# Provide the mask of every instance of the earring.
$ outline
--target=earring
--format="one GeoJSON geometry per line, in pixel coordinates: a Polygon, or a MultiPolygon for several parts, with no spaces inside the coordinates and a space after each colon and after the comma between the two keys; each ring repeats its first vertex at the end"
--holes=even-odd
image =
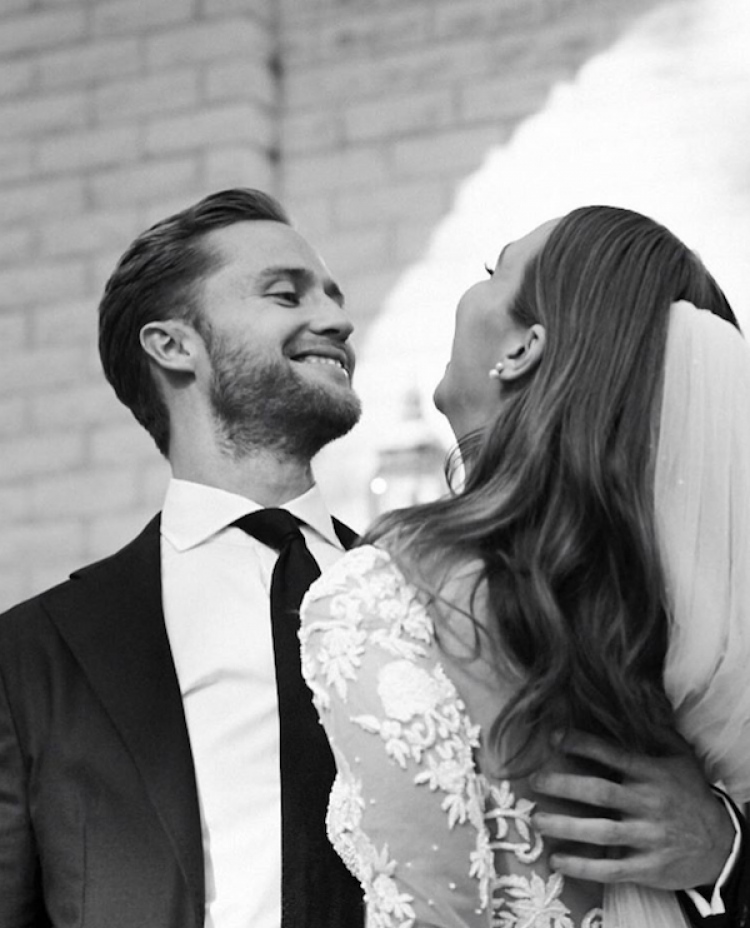
{"type": "Polygon", "coordinates": [[[504,369],[504,365],[499,361],[489,372],[488,376],[492,379],[500,379],[500,375],[502,370],[504,369]]]}

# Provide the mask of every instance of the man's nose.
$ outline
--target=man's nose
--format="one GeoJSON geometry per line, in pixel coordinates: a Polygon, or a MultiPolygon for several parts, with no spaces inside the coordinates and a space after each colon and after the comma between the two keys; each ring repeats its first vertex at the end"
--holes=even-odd
{"type": "Polygon", "coordinates": [[[337,300],[327,296],[323,296],[320,301],[311,326],[313,330],[321,334],[329,334],[342,341],[347,340],[353,332],[354,326],[348,314],[337,300]]]}

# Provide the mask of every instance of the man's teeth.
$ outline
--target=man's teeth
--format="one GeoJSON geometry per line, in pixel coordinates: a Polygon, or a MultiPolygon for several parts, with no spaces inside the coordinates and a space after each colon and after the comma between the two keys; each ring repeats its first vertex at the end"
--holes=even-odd
{"type": "Polygon", "coordinates": [[[308,363],[324,364],[334,366],[340,369],[343,369],[343,364],[338,360],[328,357],[308,355],[301,359],[303,362],[308,363]]]}

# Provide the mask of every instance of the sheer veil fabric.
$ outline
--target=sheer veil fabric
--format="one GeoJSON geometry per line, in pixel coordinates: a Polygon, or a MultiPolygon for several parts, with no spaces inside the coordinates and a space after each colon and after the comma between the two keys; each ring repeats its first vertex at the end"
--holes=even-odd
{"type": "MultiPolygon", "coordinates": [[[[678,727],[703,760],[709,779],[721,783],[738,803],[750,800],[750,688],[746,682],[750,661],[750,347],[735,328],[709,312],[682,301],[671,307],[655,473],[655,510],[670,613],[670,640],[665,666],[665,686],[676,712],[678,727]]],[[[687,924],[673,895],[630,885],[609,886],[605,893],[605,926],[616,928],[673,928],[687,924]]]]}
{"type": "Polygon", "coordinates": [[[750,346],[733,326],[684,302],[672,307],[668,340],[655,479],[656,514],[671,614],[670,642],[665,667],[666,690],[676,710],[680,732],[699,751],[711,780],[721,782],[737,802],[750,801],[750,688],[747,684],[750,661],[750,346]]]}

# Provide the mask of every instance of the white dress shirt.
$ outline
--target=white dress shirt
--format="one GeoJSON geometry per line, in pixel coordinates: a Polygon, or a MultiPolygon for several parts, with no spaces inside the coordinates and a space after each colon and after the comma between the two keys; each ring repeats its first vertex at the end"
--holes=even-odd
{"type": "MultiPolygon", "coordinates": [[[[230,523],[262,507],[243,497],[209,486],[173,479],[169,485],[161,520],[161,548],[164,615],[181,691],[194,759],[201,815],[206,883],[206,928],[278,928],[281,919],[281,823],[278,710],[270,613],[270,585],[277,554],[230,523]]],[[[343,550],[317,487],[283,506],[303,522],[302,532],[321,569],[337,560],[343,550]]]]}

